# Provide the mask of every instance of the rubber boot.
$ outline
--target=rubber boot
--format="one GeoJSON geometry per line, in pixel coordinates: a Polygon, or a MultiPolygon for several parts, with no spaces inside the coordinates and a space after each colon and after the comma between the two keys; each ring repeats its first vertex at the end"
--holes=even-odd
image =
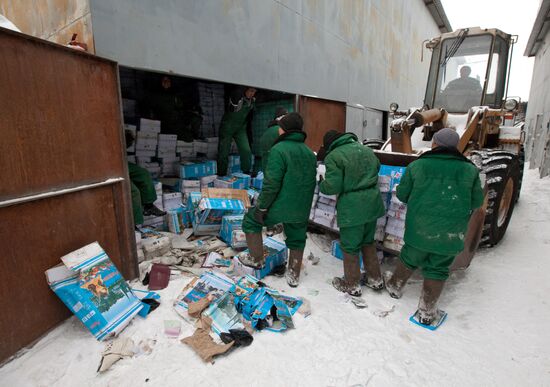
{"type": "Polygon", "coordinates": [[[304,250],[289,250],[289,258],[288,269],[285,276],[288,284],[291,287],[297,287],[299,284],[299,278],[301,269],[304,250]]]}
{"type": "Polygon", "coordinates": [[[363,274],[361,281],[361,284],[366,286],[374,290],[380,290],[384,288],[384,283],[380,269],[380,265],[376,251],[376,246],[373,244],[362,246],[363,264],[366,273],[363,274]]]}
{"type": "Polygon", "coordinates": [[[361,275],[359,257],[356,255],[349,254],[345,252],[343,252],[344,277],[335,277],[332,282],[332,285],[339,291],[347,293],[353,296],[361,296],[362,292],[360,284],[360,279],[361,275]]]}
{"type": "Polygon", "coordinates": [[[402,295],[402,290],[406,283],[410,277],[412,275],[413,271],[409,269],[399,260],[398,261],[395,271],[386,275],[386,279],[385,284],[386,289],[392,298],[399,299],[402,295]]]}
{"type": "Polygon", "coordinates": [[[239,255],[239,260],[245,265],[256,269],[260,269],[265,265],[265,261],[263,244],[262,233],[246,233],[246,240],[248,248],[248,253],[243,253],[239,255]]]}
{"type": "Polygon", "coordinates": [[[418,319],[421,324],[427,325],[431,325],[437,316],[438,315],[437,302],[443,289],[445,281],[429,279],[424,279],[423,288],[418,307],[418,319]]]}
{"type": "Polygon", "coordinates": [[[146,216],[154,216],[158,217],[166,215],[166,211],[161,210],[153,204],[152,203],[148,203],[143,205],[143,215],[146,216]]]}

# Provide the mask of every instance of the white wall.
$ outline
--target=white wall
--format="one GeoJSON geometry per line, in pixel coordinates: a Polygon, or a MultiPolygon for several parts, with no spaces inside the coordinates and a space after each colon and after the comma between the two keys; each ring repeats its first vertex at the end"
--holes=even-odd
{"type": "Polygon", "coordinates": [[[306,94],[386,110],[390,102],[397,101],[402,107],[422,105],[429,64],[429,55],[420,63],[421,44],[423,40],[439,35],[438,29],[422,0],[161,0],[90,0],[96,53],[115,60],[126,66],[161,71],[171,71],[181,75],[254,86],[300,94],[306,94]]]}

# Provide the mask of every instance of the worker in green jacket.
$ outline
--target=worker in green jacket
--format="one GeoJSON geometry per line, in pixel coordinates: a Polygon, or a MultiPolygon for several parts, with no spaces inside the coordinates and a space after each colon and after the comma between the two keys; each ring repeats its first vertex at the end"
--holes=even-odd
{"type": "Polygon", "coordinates": [[[255,106],[255,101],[254,96],[257,90],[249,86],[243,93],[237,90],[232,93],[229,102],[229,109],[222,118],[219,133],[218,158],[217,169],[218,175],[223,176],[227,175],[228,159],[232,141],[234,140],[237,146],[240,157],[241,168],[244,173],[249,174],[252,167],[251,162],[252,154],[246,128],[251,117],[251,113],[255,106]]]}
{"type": "Polygon", "coordinates": [[[280,106],[276,108],[273,120],[268,123],[268,127],[261,137],[260,139],[261,161],[261,170],[264,171],[266,170],[269,152],[272,147],[275,143],[279,137],[279,128],[278,121],[289,112],[284,108],[280,106]]]}
{"type": "MultiPolygon", "coordinates": [[[[167,213],[156,207],[153,203],[156,201],[157,197],[156,191],[150,174],[148,170],[136,164],[128,162],[128,170],[130,182],[132,205],[135,226],[144,223],[144,216],[162,216],[167,213]]],[[[125,133],[126,143],[127,147],[130,147],[134,141],[133,135],[128,129],[125,133]]]]}
{"type": "Polygon", "coordinates": [[[380,168],[380,162],[371,149],[359,143],[355,134],[349,133],[342,133],[332,130],[325,134],[323,141],[325,157],[326,174],[319,187],[322,193],[328,195],[337,195],[337,221],[340,232],[340,241],[343,252],[344,277],[335,277],[332,282],[333,286],[338,290],[354,296],[360,296],[362,292],[360,284],[361,276],[359,254],[362,253],[363,264],[366,274],[362,283],[375,290],[380,290],[384,286],[376,251],[374,237],[377,219],[385,214],[385,210],[378,186],[378,172],[380,168]]]}
{"type": "Polygon", "coordinates": [[[392,297],[397,298],[401,297],[403,287],[415,269],[420,268],[424,278],[423,289],[418,308],[418,319],[421,324],[430,325],[441,316],[436,305],[456,255],[464,249],[464,240],[471,213],[483,204],[484,197],[477,168],[456,149],[460,139],[455,130],[445,127],[434,134],[431,151],[425,153],[408,166],[397,188],[397,198],[407,204],[404,244],[400,255],[400,259],[392,276],[386,282],[386,288],[392,297]]]}
{"type": "Polygon", "coordinates": [[[316,159],[314,154],[305,144],[306,133],[302,131],[303,121],[299,113],[289,113],[279,120],[279,137],[270,152],[267,166],[264,175],[263,187],[258,199],[256,207],[250,209],[244,217],[243,226],[250,254],[240,256],[242,264],[260,269],[266,263],[263,251],[262,229],[264,225],[269,227],[282,222],[286,238],[285,242],[289,250],[289,260],[286,276],[287,283],[292,287],[298,286],[299,278],[306,238],[307,225],[316,183],[316,159]]]}

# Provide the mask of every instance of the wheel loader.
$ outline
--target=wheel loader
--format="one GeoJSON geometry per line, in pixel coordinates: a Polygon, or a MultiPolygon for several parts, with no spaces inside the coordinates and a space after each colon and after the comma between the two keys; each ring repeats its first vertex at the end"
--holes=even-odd
{"type": "Polygon", "coordinates": [[[456,258],[453,268],[464,268],[469,265],[479,244],[494,246],[502,239],[510,221],[520,191],[524,164],[523,143],[524,135],[522,123],[513,124],[518,113],[520,101],[516,98],[506,98],[513,48],[518,36],[509,35],[497,29],[484,29],[473,27],[446,33],[425,43],[425,47],[432,51],[432,56],[423,106],[402,111],[396,103],[390,104],[390,120],[388,141],[365,140],[365,145],[372,147],[383,165],[406,166],[424,152],[430,150],[432,137],[440,128],[449,127],[455,129],[460,136],[459,150],[479,168],[485,195],[484,205],[472,214],[465,242],[465,250],[456,258]]]}

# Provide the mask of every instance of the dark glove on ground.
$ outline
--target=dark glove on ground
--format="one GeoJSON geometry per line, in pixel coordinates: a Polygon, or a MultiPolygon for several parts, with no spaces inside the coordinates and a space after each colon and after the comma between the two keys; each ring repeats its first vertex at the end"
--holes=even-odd
{"type": "Polygon", "coordinates": [[[230,342],[234,341],[234,347],[247,346],[251,344],[253,340],[253,337],[250,333],[243,329],[229,329],[229,333],[225,332],[221,333],[220,336],[221,340],[226,344],[230,343],[230,342]]]}
{"type": "Polygon", "coordinates": [[[261,209],[257,207],[255,209],[254,215],[254,219],[259,223],[263,225],[267,216],[268,212],[268,210],[266,209],[261,209]]]}

